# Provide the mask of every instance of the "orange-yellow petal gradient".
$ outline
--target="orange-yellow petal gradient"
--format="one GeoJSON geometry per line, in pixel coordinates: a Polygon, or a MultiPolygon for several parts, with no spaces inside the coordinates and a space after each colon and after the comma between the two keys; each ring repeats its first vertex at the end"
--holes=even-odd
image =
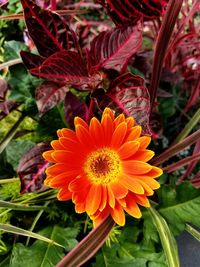
{"type": "Polygon", "coordinates": [[[57,131],[58,139],[51,142],[52,150],[43,153],[43,157],[52,164],[46,171],[47,177],[44,183],[48,186],[60,189],[57,196],[59,200],[67,200],[72,199],[77,213],[81,213],[86,212],[93,221],[95,227],[110,214],[117,224],[121,225],[125,225],[125,212],[136,218],[142,217],[139,205],[146,207],[150,207],[148,196],[153,195],[154,190],[158,189],[160,185],[156,180],[162,173],[161,169],[147,163],[154,155],[153,151],[147,149],[151,139],[149,136],[141,136],[142,130],[141,126],[137,125],[132,117],[126,117],[122,113],[115,118],[113,111],[107,107],[103,112],[101,121],[94,117],[91,119],[89,124],[79,117],[74,118],[75,131],[65,128],[57,131]]]}

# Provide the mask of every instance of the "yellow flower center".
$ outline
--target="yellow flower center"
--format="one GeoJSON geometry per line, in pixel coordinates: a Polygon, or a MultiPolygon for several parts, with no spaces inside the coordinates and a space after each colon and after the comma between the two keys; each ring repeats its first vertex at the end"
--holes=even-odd
{"type": "Polygon", "coordinates": [[[87,175],[92,182],[96,184],[107,184],[116,180],[121,172],[121,167],[119,155],[114,151],[108,148],[102,148],[90,153],[87,158],[84,166],[84,170],[87,175]]]}

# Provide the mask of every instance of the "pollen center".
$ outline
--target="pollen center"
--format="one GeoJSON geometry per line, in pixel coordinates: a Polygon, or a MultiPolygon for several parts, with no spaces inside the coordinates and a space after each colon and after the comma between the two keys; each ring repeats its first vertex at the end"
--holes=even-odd
{"type": "Polygon", "coordinates": [[[102,148],[90,153],[87,158],[84,167],[84,171],[92,182],[96,184],[107,184],[112,181],[115,181],[118,177],[121,171],[121,167],[119,155],[114,151],[108,148],[102,148]]]}

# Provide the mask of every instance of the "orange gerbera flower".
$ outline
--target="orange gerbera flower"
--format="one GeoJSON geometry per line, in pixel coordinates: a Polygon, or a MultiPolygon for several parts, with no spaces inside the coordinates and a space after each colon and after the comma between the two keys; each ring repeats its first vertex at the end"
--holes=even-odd
{"type": "Polygon", "coordinates": [[[146,149],[151,139],[149,136],[141,136],[141,126],[134,126],[134,121],[132,117],[125,118],[123,114],[115,118],[111,109],[106,108],[103,113],[101,122],[94,117],[91,120],[89,126],[85,121],[78,117],[75,118],[75,132],[65,128],[57,131],[59,139],[51,142],[52,150],[48,151],[43,154],[44,158],[54,164],[46,169],[47,177],[44,183],[53,188],[59,188],[58,200],[67,200],[72,199],[77,213],[86,212],[94,222],[94,226],[98,225],[102,220],[110,214],[116,223],[120,225],[125,225],[125,211],[135,218],[141,218],[141,213],[138,204],[149,208],[149,203],[147,196],[153,195],[153,190],[158,189],[160,184],[154,179],[162,174],[162,170],[147,163],[154,155],[154,152],[146,149]]]}

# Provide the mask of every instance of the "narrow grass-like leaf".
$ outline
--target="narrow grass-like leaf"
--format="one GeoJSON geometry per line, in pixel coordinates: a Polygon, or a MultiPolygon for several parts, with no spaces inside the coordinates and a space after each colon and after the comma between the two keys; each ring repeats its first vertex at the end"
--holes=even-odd
{"type": "Polygon", "coordinates": [[[168,226],[165,220],[153,207],[149,208],[150,214],[155,225],[159,234],[164,251],[168,265],[170,267],[178,267],[180,266],[178,254],[177,245],[175,239],[168,226]]]}
{"type": "Polygon", "coordinates": [[[109,216],[97,227],[90,232],[86,237],[59,262],[56,266],[57,267],[65,267],[65,266],[69,267],[80,266],[86,262],[93,256],[95,255],[95,254],[103,244],[104,243],[115,224],[111,216],[109,216]]]}
{"type": "Polygon", "coordinates": [[[190,234],[198,241],[200,242],[200,232],[198,231],[190,225],[188,224],[186,224],[186,226],[185,230],[190,234]]]}
{"type": "Polygon", "coordinates": [[[157,165],[159,165],[166,161],[173,156],[177,154],[181,151],[188,147],[189,146],[193,144],[198,140],[200,139],[200,129],[198,130],[186,138],[182,141],[177,144],[173,145],[166,150],[158,156],[151,160],[151,164],[159,166],[157,165]]]}
{"type": "Polygon", "coordinates": [[[198,123],[200,120],[200,107],[195,113],[188,123],[187,123],[183,129],[174,141],[173,144],[176,144],[183,140],[191,131],[198,123]]]}
{"type": "Polygon", "coordinates": [[[31,206],[19,204],[9,202],[1,200],[0,201],[0,207],[3,208],[11,209],[15,210],[28,211],[46,210],[50,209],[48,207],[40,206],[31,206]]]}
{"type": "Polygon", "coordinates": [[[60,247],[64,247],[53,240],[50,239],[36,233],[30,232],[32,231],[25,230],[21,228],[8,224],[6,224],[0,223],[0,230],[4,231],[5,232],[12,233],[18,235],[26,236],[27,237],[31,237],[42,241],[56,245],[60,247]]]}

